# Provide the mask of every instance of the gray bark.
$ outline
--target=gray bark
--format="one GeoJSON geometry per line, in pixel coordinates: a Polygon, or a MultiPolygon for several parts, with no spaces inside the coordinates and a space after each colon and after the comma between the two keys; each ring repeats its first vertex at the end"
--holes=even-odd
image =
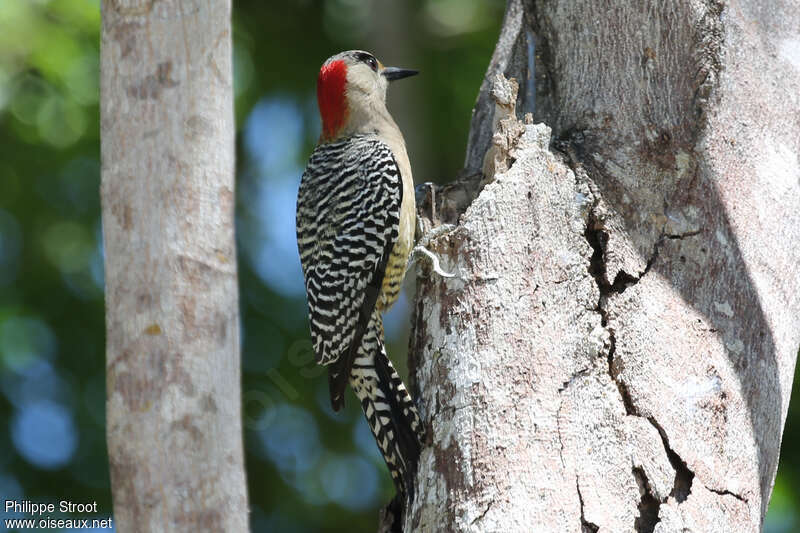
{"type": "Polygon", "coordinates": [[[429,440],[422,454],[415,500],[405,516],[404,531],[759,532],[773,485],[800,337],[800,172],[797,159],[800,152],[800,7],[797,3],[690,0],[608,3],[586,0],[510,0],[502,33],[474,112],[464,177],[448,186],[427,188],[419,206],[426,227],[444,222],[458,224],[455,230],[432,241],[431,248],[457,278],[445,279],[419,266],[410,355],[429,440]],[[507,119],[510,89],[496,73],[521,80],[516,113],[533,112],[537,126],[507,119]]]}
{"type": "Polygon", "coordinates": [[[230,0],[189,1],[103,0],[102,7],[101,84],[102,199],[106,284],[107,363],[107,434],[116,530],[121,531],[248,531],[248,517],[241,426],[238,298],[233,220],[234,192],[234,136],[230,0]]]}

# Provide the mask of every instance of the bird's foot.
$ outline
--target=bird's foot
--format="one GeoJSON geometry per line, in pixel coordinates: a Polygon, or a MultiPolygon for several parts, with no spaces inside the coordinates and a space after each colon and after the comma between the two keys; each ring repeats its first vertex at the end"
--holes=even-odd
{"type": "Polygon", "coordinates": [[[451,232],[456,228],[451,224],[444,224],[432,229],[422,235],[417,244],[412,250],[407,267],[407,271],[418,256],[423,256],[431,260],[432,270],[439,275],[446,278],[456,277],[456,273],[451,273],[445,272],[441,267],[439,257],[425,247],[433,240],[451,232]]]}

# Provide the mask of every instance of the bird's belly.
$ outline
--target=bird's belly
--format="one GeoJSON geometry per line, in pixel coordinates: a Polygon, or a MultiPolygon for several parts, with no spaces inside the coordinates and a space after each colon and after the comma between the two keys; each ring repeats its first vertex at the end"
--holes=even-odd
{"type": "Polygon", "coordinates": [[[385,271],[380,293],[376,306],[381,311],[388,309],[398,298],[404,278],[410,251],[413,244],[416,213],[413,200],[407,203],[405,196],[401,213],[400,230],[397,241],[391,252],[385,271]]]}
{"type": "Polygon", "coordinates": [[[381,311],[388,309],[398,298],[404,277],[407,264],[407,260],[410,250],[410,246],[398,241],[391,254],[387,264],[379,298],[377,302],[377,308],[381,311]]]}

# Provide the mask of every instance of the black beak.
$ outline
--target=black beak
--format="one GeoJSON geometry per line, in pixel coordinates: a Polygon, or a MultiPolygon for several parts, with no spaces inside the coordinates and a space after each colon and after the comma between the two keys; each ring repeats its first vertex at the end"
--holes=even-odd
{"type": "Polygon", "coordinates": [[[390,82],[418,74],[418,71],[414,70],[405,69],[394,67],[385,67],[382,72],[382,75],[390,82]]]}

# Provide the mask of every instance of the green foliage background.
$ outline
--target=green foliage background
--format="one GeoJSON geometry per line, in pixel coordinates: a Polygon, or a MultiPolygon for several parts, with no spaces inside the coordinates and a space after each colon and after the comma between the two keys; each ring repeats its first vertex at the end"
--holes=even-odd
{"type": "MultiPolygon", "coordinates": [[[[348,48],[370,49],[386,64],[420,69],[422,75],[392,86],[389,105],[406,136],[417,182],[451,180],[461,167],[472,105],[499,31],[504,3],[497,0],[310,0],[289,2],[241,0],[234,5],[234,24],[238,178],[237,228],[243,332],[245,439],[253,531],[375,531],[377,511],[394,493],[390,480],[352,396],[344,413],[334,415],[327,405],[326,379],[312,363],[303,296],[297,291],[297,258],[293,240],[293,198],[299,174],[319,132],[314,99],[317,70],[326,57],[348,48]]],[[[98,72],[100,9],[98,0],[0,0],[0,411],[0,497],[6,499],[98,501],[101,518],[112,514],[104,432],[104,341],[102,241],[100,226],[98,72]]],[[[765,530],[772,532],[793,531],[799,527],[796,505],[800,483],[800,407],[795,400],[790,407],[777,483],[765,530]]],[[[402,361],[406,346],[408,308],[401,303],[387,323],[391,353],[402,361]]]]}

